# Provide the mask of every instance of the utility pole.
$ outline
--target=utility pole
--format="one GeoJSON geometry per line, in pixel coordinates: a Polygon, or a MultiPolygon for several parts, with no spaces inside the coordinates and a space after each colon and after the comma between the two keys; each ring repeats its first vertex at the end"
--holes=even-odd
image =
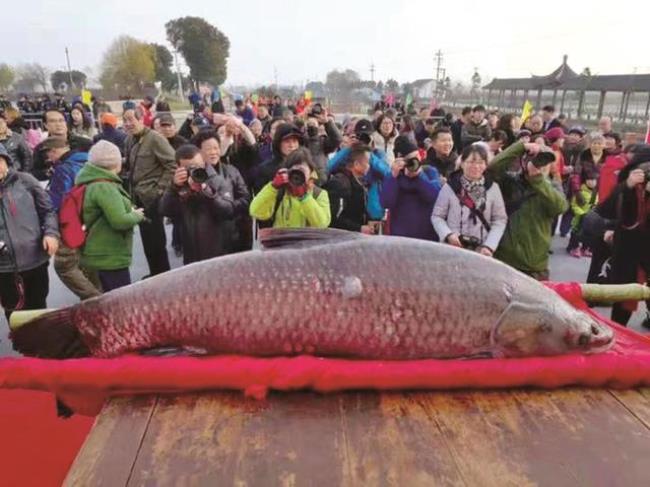
{"type": "Polygon", "coordinates": [[[65,52],[69,77],[70,83],[70,90],[72,90],[74,86],[70,62],[68,46],[65,47],[65,52]]]}
{"type": "Polygon", "coordinates": [[[175,64],[177,72],[177,81],[178,87],[177,92],[179,97],[181,101],[183,100],[183,96],[182,77],[178,60],[178,55],[177,57],[178,52],[175,50],[173,51],[175,62],[175,64]]]}
{"type": "Polygon", "coordinates": [[[278,82],[278,73],[277,68],[278,67],[274,66],[274,76],[275,90],[277,95],[279,89],[278,82]]]}
{"type": "Polygon", "coordinates": [[[441,83],[444,78],[440,77],[444,70],[442,67],[443,55],[442,50],[437,50],[435,54],[434,59],[436,62],[436,69],[434,98],[438,98],[441,91],[441,83]]]}
{"type": "Polygon", "coordinates": [[[370,66],[371,82],[374,82],[375,68],[374,61],[370,66]]]}

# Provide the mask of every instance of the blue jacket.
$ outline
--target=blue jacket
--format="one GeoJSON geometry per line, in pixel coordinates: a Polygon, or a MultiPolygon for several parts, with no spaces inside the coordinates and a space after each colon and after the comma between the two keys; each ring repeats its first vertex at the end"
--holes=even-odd
{"type": "Polygon", "coordinates": [[[71,151],[64,155],[60,161],[56,164],[48,186],[48,192],[55,211],[58,212],[62,202],[63,196],[71,190],[74,185],[76,176],[88,159],[88,152],[81,152],[71,151]]]}
{"type": "MultiPolygon", "coordinates": [[[[381,220],[384,215],[384,208],[380,201],[380,196],[382,189],[382,183],[386,178],[390,176],[390,167],[387,162],[384,152],[378,149],[371,151],[370,162],[370,169],[364,180],[368,188],[367,214],[371,220],[381,220]]],[[[336,153],[327,163],[327,170],[328,174],[332,174],[347,164],[350,152],[350,148],[343,148],[336,153]]]]}
{"type": "Polygon", "coordinates": [[[396,178],[392,175],[384,179],[383,190],[381,196],[381,202],[390,212],[390,235],[402,236],[430,240],[438,240],[431,222],[431,216],[441,185],[437,169],[430,166],[422,166],[422,171],[416,178],[411,178],[402,173],[396,178]]]}

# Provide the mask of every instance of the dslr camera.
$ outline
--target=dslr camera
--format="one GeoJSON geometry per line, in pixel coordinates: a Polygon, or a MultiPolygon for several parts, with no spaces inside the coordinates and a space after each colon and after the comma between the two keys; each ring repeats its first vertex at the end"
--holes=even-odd
{"type": "Polygon", "coordinates": [[[191,166],[187,168],[188,176],[192,181],[196,183],[201,184],[205,183],[209,178],[207,171],[205,168],[198,166],[191,166]]]}
{"type": "Polygon", "coordinates": [[[459,237],[460,242],[465,249],[471,250],[475,250],[481,245],[481,241],[476,237],[469,235],[462,235],[462,233],[459,237]]]}
{"type": "Polygon", "coordinates": [[[525,155],[522,161],[524,163],[524,167],[527,166],[527,163],[530,162],[537,168],[541,168],[548,165],[555,161],[555,154],[549,149],[542,149],[539,153],[534,156],[531,156],[528,154],[525,155]]]}
{"type": "Polygon", "coordinates": [[[415,157],[408,159],[405,162],[405,167],[404,165],[405,170],[409,171],[409,172],[413,173],[417,172],[421,165],[421,163],[419,159],[415,157]]]}
{"type": "Polygon", "coordinates": [[[289,183],[291,186],[296,187],[304,186],[306,183],[306,179],[305,175],[303,171],[299,169],[291,169],[288,173],[289,183]]]}

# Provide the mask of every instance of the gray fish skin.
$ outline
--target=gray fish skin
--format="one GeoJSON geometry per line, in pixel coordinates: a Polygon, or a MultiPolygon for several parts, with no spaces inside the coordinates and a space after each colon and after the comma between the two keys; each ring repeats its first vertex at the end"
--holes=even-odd
{"type": "Polygon", "coordinates": [[[493,259],[445,245],[405,238],[376,236],[314,246],[246,252],[193,264],[100,296],[71,308],[71,318],[94,357],[111,357],[138,350],[163,346],[194,347],[216,355],[225,353],[265,356],[301,354],[378,359],[450,358],[484,356],[517,357],[603,351],[613,343],[613,330],[574,308],[537,281],[493,259]]]}

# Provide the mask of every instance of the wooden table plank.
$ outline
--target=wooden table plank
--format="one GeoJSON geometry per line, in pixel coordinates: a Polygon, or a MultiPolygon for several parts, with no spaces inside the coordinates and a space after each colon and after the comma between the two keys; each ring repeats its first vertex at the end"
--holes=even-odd
{"type": "Polygon", "coordinates": [[[128,480],[139,449],[155,407],[156,400],[154,396],[126,397],[114,398],[107,403],[98,417],[89,435],[77,456],[64,482],[63,486],[92,486],[96,487],[122,485],[126,485],[128,480]]]}
{"type": "Polygon", "coordinates": [[[635,390],[611,390],[610,393],[620,402],[650,430],[650,388],[635,390]]]}
{"type": "Polygon", "coordinates": [[[448,438],[462,474],[470,485],[499,486],[550,485],[554,486],[597,485],[647,485],[650,477],[650,465],[646,459],[650,441],[650,433],[643,424],[605,390],[567,389],[551,391],[522,391],[438,394],[422,395],[422,399],[448,438]]]}
{"type": "Polygon", "coordinates": [[[103,485],[95,479],[106,479],[105,485],[181,485],[185,486],[218,485],[253,486],[262,485],[393,486],[446,485],[550,485],[554,486],[597,485],[646,486],[650,477],[650,431],[645,424],[646,391],[623,393],[577,388],[551,391],[526,390],[483,392],[428,392],[394,393],[355,392],[324,395],[306,392],[285,394],[273,393],[264,402],[244,398],[241,393],[222,392],[158,398],[156,405],[119,402],[103,412],[85,445],[68,478],[70,485],[103,485]],[[100,453],[102,443],[106,451],[119,449],[126,465],[117,466],[115,454],[100,453]],[[133,428],[133,415],[151,420],[133,428]],[[129,433],[115,434],[120,422],[129,433]],[[111,416],[108,429],[102,422],[103,416],[111,416]],[[108,476],[114,467],[118,475],[108,476]]]}
{"type": "Polygon", "coordinates": [[[453,460],[436,425],[431,423],[419,406],[401,394],[349,393],[322,395],[313,393],[273,394],[265,401],[246,400],[238,393],[222,393],[203,396],[170,397],[161,399],[142,446],[129,485],[285,485],[344,486],[367,485],[464,485],[453,460]]]}

